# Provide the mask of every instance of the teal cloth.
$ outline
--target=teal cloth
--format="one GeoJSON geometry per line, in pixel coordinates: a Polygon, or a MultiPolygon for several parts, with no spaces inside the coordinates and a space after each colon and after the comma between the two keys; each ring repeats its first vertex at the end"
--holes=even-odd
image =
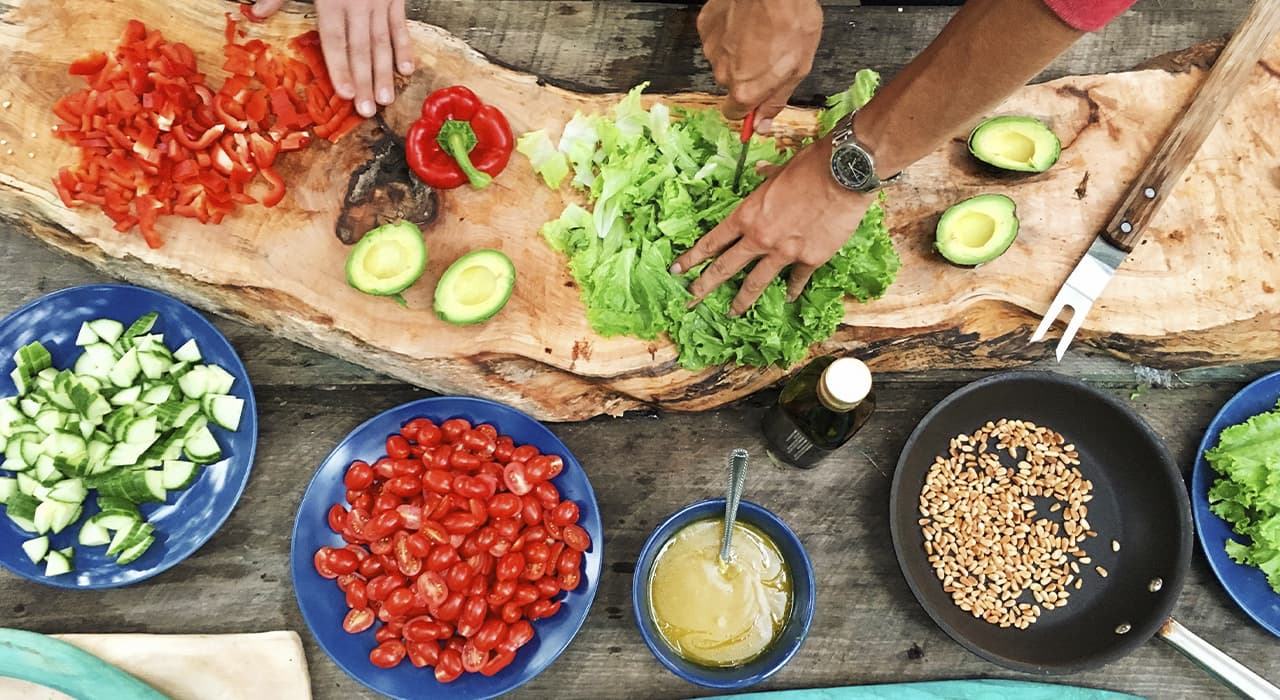
{"type": "Polygon", "coordinates": [[[168,700],[168,698],[132,675],[71,644],[48,636],[16,629],[0,628],[0,676],[16,678],[57,690],[77,700],[90,700],[106,698],[113,700],[168,700]]]}
{"type": "Polygon", "coordinates": [[[1132,700],[1140,697],[1123,693],[1059,684],[991,679],[902,683],[810,689],[757,692],[713,697],[736,700],[1132,700]]]}

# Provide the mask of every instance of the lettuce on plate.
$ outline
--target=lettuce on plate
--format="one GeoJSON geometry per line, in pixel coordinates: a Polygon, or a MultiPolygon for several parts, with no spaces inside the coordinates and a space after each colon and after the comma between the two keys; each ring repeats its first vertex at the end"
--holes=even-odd
{"type": "Polygon", "coordinates": [[[1206,460],[1220,476],[1209,490],[1210,510],[1229,523],[1236,534],[1248,537],[1249,543],[1243,543],[1230,539],[1224,544],[1228,555],[1237,563],[1258,567],[1263,571],[1271,588],[1280,594],[1280,401],[1275,410],[1257,415],[1242,423],[1225,428],[1219,436],[1217,445],[1205,453],[1206,460]]]}
{"type": "MultiPolygon", "coordinates": [[[[673,260],[728,216],[743,198],[731,186],[741,145],[735,132],[716,109],[692,110],[659,102],[646,109],[640,99],[646,83],[630,91],[607,115],[576,114],[566,125],[554,152],[545,132],[521,137],[524,152],[550,187],[563,180],[565,162],[572,170],[571,186],[584,193],[591,208],[569,204],[558,219],[545,223],[540,232],[552,247],[568,256],[570,270],[579,284],[591,326],[603,336],[625,334],[651,340],[665,333],[679,349],[679,363],[689,371],[730,362],[750,366],[790,365],[804,358],[810,346],[832,336],[843,318],[846,295],[863,302],[883,296],[901,265],[884,224],[884,211],[877,201],[835,258],[817,270],[798,301],[786,302],[784,280],[775,279],[748,313],[729,319],[728,309],[746,273],[738,274],[693,308],[685,308],[692,297],[686,289],[702,266],[677,277],[667,271],[673,260]]],[[[880,78],[872,71],[860,71],[851,90],[831,98],[819,121],[832,123],[869,100],[880,78]]],[[[747,162],[785,163],[795,151],[780,148],[773,138],[756,138],[750,143],[747,162]]],[[[741,179],[744,194],[759,186],[765,179],[749,167],[741,179]]]]}

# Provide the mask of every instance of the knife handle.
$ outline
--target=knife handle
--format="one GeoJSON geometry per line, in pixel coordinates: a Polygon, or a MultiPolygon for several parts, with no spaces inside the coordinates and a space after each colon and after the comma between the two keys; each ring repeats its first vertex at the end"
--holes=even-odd
{"type": "Polygon", "coordinates": [[[1224,48],[1183,113],[1170,128],[1142,171],[1132,183],[1102,234],[1107,241],[1130,253],[1145,233],[1146,228],[1204,142],[1232,97],[1243,87],[1280,26],[1280,3],[1275,0],[1256,0],[1249,13],[1224,48]]]}
{"type": "Polygon", "coordinates": [[[748,143],[752,137],[754,129],[755,111],[753,110],[746,114],[743,120],[740,131],[740,142],[744,144],[748,143]]]}

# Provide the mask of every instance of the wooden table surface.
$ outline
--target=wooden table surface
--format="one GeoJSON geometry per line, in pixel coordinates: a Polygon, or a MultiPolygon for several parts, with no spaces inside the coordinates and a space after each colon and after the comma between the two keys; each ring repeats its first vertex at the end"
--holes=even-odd
{"type": "MultiPolygon", "coordinates": [[[[373,697],[338,669],[312,641],[296,605],[287,567],[290,528],[305,485],[320,461],[345,434],[373,414],[426,393],[224,318],[214,317],[244,360],[257,391],[261,429],[258,457],[249,486],[228,522],[199,552],[168,572],[128,588],[96,592],[55,590],[0,571],[0,618],[3,624],[46,633],[77,632],[228,633],[291,628],[305,639],[315,698],[373,697]]],[[[810,637],[792,663],[757,690],[978,677],[1029,678],[983,661],[953,642],[934,625],[909,592],[892,553],[887,520],[890,475],[906,436],[932,405],[982,372],[922,372],[877,377],[877,412],[864,430],[839,454],[812,472],[784,469],[758,458],[749,477],[748,498],[778,511],[801,536],[816,565],[819,603],[810,637]]],[[[764,454],[756,422],[772,396],[766,392],[733,407],[702,414],[642,415],[551,426],[583,463],[596,487],[605,526],[606,560],[597,598],[581,634],[557,662],[512,697],[543,698],[677,698],[709,694],[671,675],[654,660],[635,629],[630,610],[630,577],[642,541],[661,518],[691,500],[720,494],[723,458],[734,446],[764,454]]],[[[657,91],[714,88],[693,29],[697,8],[683,4],[570,0],[408,0],[412,16],[444,26],[500,62],[538,73],[552,82],[592,90],[623,90],[647,78],[657,91]]],[[[1065,362],[1042,367],[1085,379],[1128,402],[1151,424],[1189,474],[1196,444],[1215,411],[1244,384],[1280,366],[1278,362],[1181,372],[1169,388],[1144,388],[1128,363],[1070,353],[1065,362]]],[[[1043,76],[1117,70],[1230,31],[1246,10],[1246,0],[1143,0],[1106,30],[1085,38],[1043,76]]],[[[870,66],[891,76],[933,36],[954,10],[943,7],[869,7],[836,0],[828,2],[827,25],[816,69],[799,96],[840,90],[856,68],[870,66]]],[[[1233,604],[1198,551],[1175,614],[1189,629],[1280,683],[1277,642],[1233,604]]],[[[1052,680],[1161,698],[1231,697],[1228,692],[1166,644],[1151,640],[1130,656],[1099,670],[1052,680]]],[[[55,289],[107,280],[85,264],[8,230],[0,239],[0,314],[55,289]]]]}

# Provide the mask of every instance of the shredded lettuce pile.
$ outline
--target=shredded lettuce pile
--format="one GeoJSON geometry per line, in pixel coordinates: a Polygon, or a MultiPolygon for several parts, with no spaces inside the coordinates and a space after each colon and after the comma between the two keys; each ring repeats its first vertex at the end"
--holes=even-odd
{"type": "Polygon", "coordinates": [[[1225,543],[1226,552],[1236,562],[1261,568],[1272,589],[1280,594],[1280,401],[1275,409],[1255,416],[1245,422],[1225,428],[1219,436],[1217,445],[1206,452],[1205,458],[1219,475],[1209,492],[1210,510],[1229,523],[1235,533],[1248,537],[1250,542],[1245,544],[1229,539],[1225,543]]]}
{"type": "MultiPolygon", "coordinates": [[[[885,226],[883,208],[875,203],[837,256],[816,271],[805,292],[794,302],[787,302],[783,278],[774,280],[750,310],[735,319],[727,314],[746,272],[741,272],[693,308],[685,308],[691,297],[686,288],[706,264],[677,276],[667,271],[675,258],[728,216],[743,198],[731,188],[740,146],[737,135],[716,109],[693,110],[656,103],[646,110],[640,101],[644,83],[634,89],[607,115],[576,114],[566,125],[557,146],[541,130],[522,135],[517,145],[549,187],[558,188],[572,171],[571,185],[585,192],[591,209],[570,203],[558,219],[546,223],[540,231],[550,245],[568,256],[570,269],[579,284],[591,327],[604,336],[624,334],[652,340],[665,332],[678,348],[680,365],[691,371],[731,362],[750,366],[790,365],[804,358],[811,344],[832,337],[844,316],[843,299],[847,295],[864,302],[882,296],[895,277],[900,263],[885,226]]],[[[869,100],[880,78],[872,71],[860,71],[851,89],[830,99],[820,119],[825,126],[869,100]]],[[[754,138],[749,148],[748,165],[763,161],[781,164],[795,153],[778,147],[773,138],[754,138]]],[[[748,167],[741,182],[744,195],[760,185],[764,178],[748,167]]]]}

